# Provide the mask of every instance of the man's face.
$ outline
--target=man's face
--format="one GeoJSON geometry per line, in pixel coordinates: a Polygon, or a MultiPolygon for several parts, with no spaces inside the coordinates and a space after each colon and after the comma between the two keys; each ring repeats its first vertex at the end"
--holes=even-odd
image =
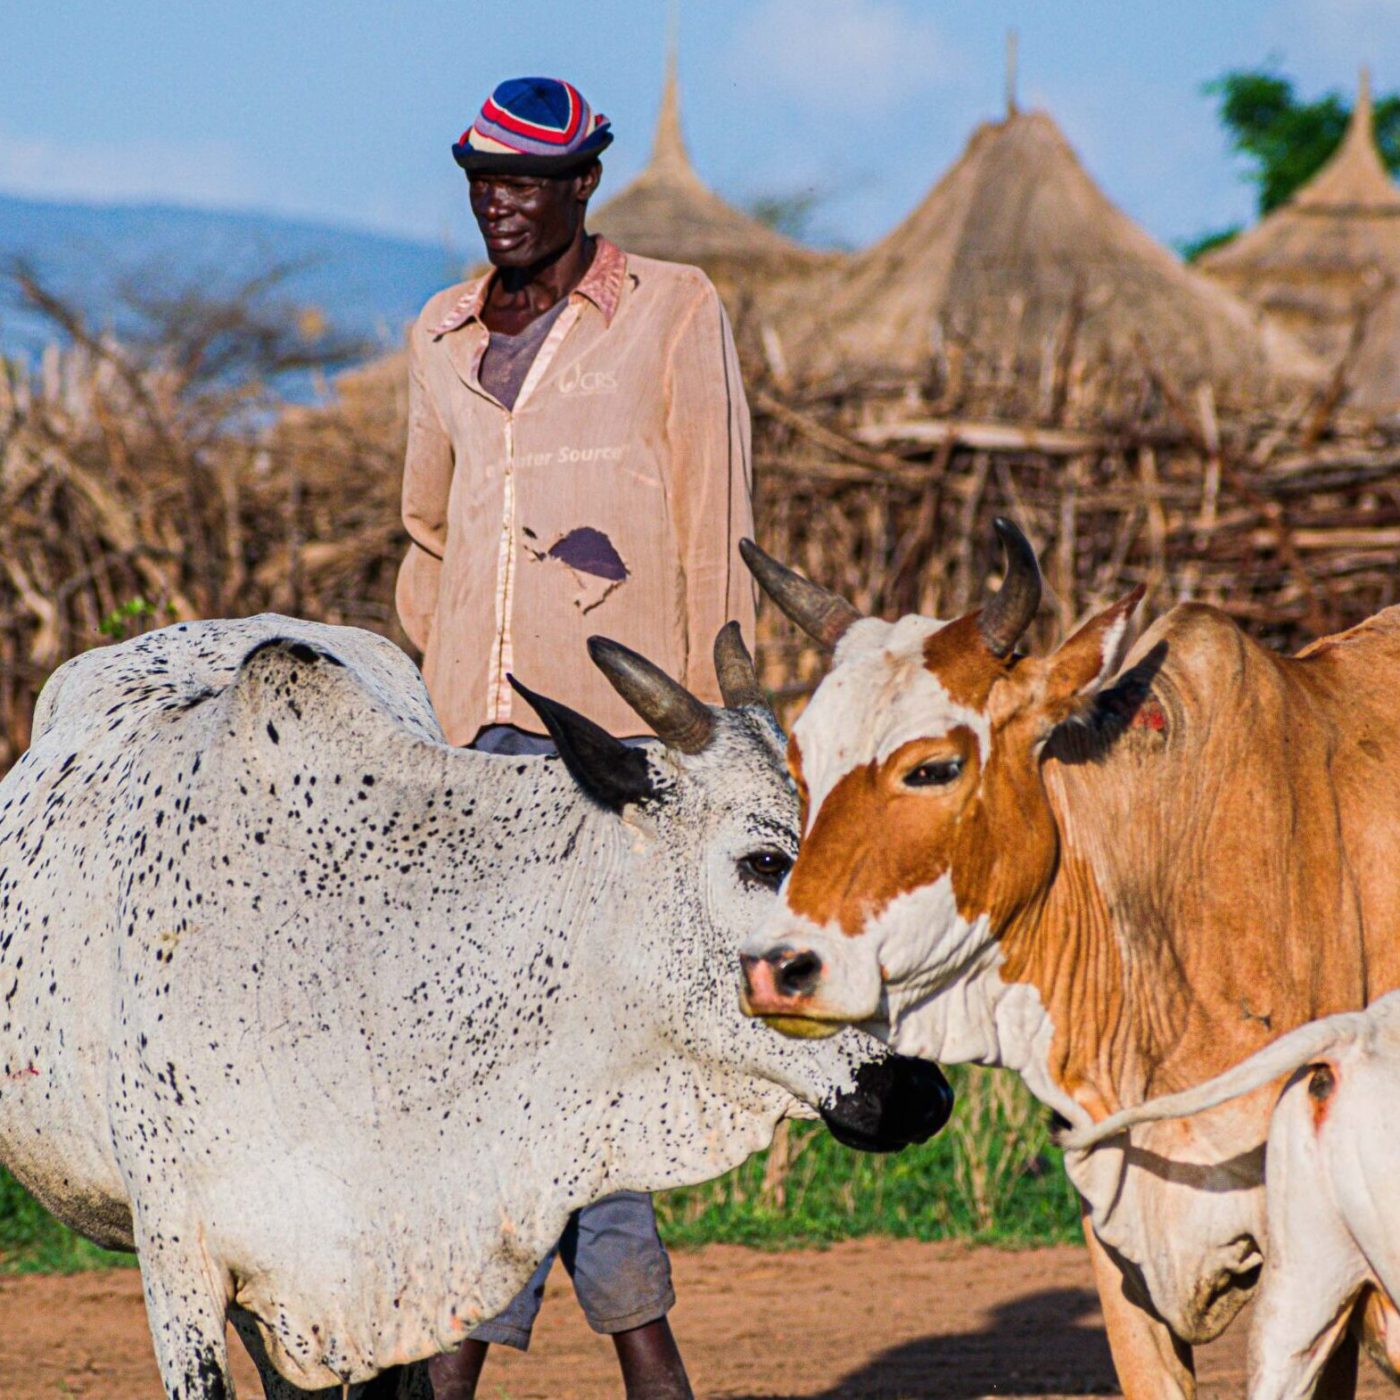
{"type": "Polygon", "coordinates": [[[496,267],[522,268],[533,266],[562,252],[574,240],[583,222],[587,200],[596,186],[600,169],[596,164],[566,178],[500,174],[473,174],[468,177],[471,207],[484,240],[489,261],[496,267]]]}

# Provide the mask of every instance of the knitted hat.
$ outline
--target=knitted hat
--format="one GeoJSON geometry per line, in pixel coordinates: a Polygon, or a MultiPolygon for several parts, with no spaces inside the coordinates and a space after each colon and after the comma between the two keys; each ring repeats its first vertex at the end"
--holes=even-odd
{"type": "Polygon", "coordinates": [[[478,117],[453,147],[454,159],[468,173],[507,173],[529,175],[561,175],[592,162],[612,141],[610,124],[604,115],[595,115],[575,86],[558,79],[531,77],[503,81],[486,100],[478,117]]]}

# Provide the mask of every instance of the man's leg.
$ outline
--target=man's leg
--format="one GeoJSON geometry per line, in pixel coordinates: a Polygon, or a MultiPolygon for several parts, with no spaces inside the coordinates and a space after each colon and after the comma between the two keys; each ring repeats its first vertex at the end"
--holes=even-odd
{"type": "Polygon", "coordinates": [[[561,1242],[560,1252],[588,1322],[596,1331],[613,1337],[628,1400],[691,1400],[692,1393],[682,1360],[665,1315],[675,1303],[669,1260],[658,1233],[650,1195],[632,1191],[616,1193],[576,1213],[561,1242]]]}
{"type": "Polygon", "coordinates": [[[663,1318],[632,1330],[612,1334],[628,1400],[692,1400],[693,1395],[681,1356],[667,1319],[663,1318]]]}
{"type": "Polygon", "coordinates": [[[551,1251],[538,1267],[535,1273],[502,1313],[475,1328],[456,1350],[433,1358],[428,1362],[434,1400],[473,1400],[490,1343],[504,1344],[522,1351],[528,1350],[532,1329],[541,1304],[545,1284],[557,1251],[551,1251]]]}
{"type": "Polygon", "coordinates": [[[487,1343],[468,1338],[454,1351],[433,1357],[427,1362],[434,1400],[473,1400],[481,1372],[489,1347],[487,1343]]]}

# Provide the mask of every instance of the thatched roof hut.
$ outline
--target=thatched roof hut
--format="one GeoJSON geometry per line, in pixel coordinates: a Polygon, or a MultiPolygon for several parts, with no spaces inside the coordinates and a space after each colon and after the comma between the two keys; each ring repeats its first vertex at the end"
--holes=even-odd
{"type": "Polygon", "coordinates": [[[633,253],[701,266],[720,284],[779,273],[785,274],[827,264],[831,258],[800,245],[726,202],[702,181],[691,164],[682,133],[674,48],[669,56],[661,104],[649,163],[629,184],[590,215],[589,226],[633,253]]]}
{"type": "Polygon", "coordinates": [[[1364,69],[1345,138],[1327,164],[1286,202],[1248,232],[1201,258],[1201,269],[1272,316],[1330,364],[1340,364],[1349,353],[1349,402],[1368,409],[1400,405],[1400,300],[1400,191],[1386,170],[1375,144],[1369,79],[1364,69]],[[1360,343],[1351,347],[1354,330],[1360,343]]]}
{"type": "Polygon", "coordinates": [[[1225,397],[1255,396],[1282,381],[1313,381],[1319,368],[1297,342],[1267,326],[1254,310],[1186,266],[1113,205],[1090,178],[1055,122],[1045,112],[1013,112],[1005,120],[981,124],[956,163],[900,226],[856,259],[819,295],[793,299],[779,323],[790,364],[811,379],[845,374],[853,380],[924,375],[949,346],[1002,378],[1036,383],[1048,364],[1069,359],[1108,378],[1149,358],[1161,374],[1179,385],[1212,380],[1225,397]]]}

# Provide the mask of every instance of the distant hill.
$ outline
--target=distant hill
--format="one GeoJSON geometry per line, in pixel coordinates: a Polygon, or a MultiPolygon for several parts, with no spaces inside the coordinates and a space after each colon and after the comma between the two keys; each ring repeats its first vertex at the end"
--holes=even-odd
{"type": "MultiPolygon", "coordinates": [[[[200,282],[227,290],[273,265],[294,264],[299,268],[279,288],[278,295],[301,306],[316,306],[337,329],[367,338],[381,346],[399,344],[404,326],[432,292],[462,277],[467,254],[391,236],[259,213],[211,211],[155,204],[106,205],[30,200],[0,195],[0,269],[18,255],[30,260],[57,291],[77,301],[92,324],[110,327],[117,317],[113,288],[125,278],[163,278],[173,289],[200,282]]],[[[46,337],[34,319],[0,293],[0,353],[31,357],[46,337]]]]}

